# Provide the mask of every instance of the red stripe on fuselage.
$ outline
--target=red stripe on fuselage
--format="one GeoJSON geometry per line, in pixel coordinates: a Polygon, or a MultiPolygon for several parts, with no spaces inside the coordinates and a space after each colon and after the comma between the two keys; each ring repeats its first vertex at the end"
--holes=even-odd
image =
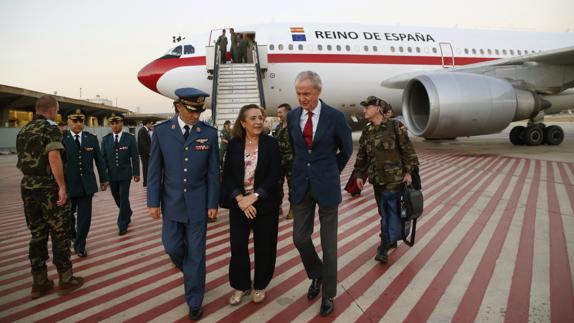
{"type": "MultiPolygon", "coordinates": [[[[382,55],[331,54],[268,54],[268,63],[331,63],[354,64],[378,64],[401,65],[435,65],[442,66],[443,62],[441,56],[416,56],[382,55]]],[[[200,56],[196,57],[158,59],[148,64],[139,72],[138,77],[140,82],[157,93],[157,82],[161,76],[170,70],[178,67],[189,66],[197,66],[206,65],[206,56],[200,56]]],[[[499,58],[459,57],[455,57],[454,60],[457,66],[483,62],[497,59],[499,58]]],[[[451,57],[446,57],[445,62],[450,61],[451,57]]]]}

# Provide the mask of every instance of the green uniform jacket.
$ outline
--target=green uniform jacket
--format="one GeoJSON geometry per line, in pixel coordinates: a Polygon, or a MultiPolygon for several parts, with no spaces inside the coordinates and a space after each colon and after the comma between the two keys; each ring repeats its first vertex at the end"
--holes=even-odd
{"type": "Polygon", "coordinates": [[[353,172],[356,178],[362,178],[362,174],[367,170],[370,184],[382,187],[383,191],[396,191],[401,183],[406,173],[411,173],[413,166],[418,165],[418,158],[412,144],[409,139],[407,130],[405,126],[397,120],[388,119],[383,121],[379,126],[369,123],[363,129],[359,142],[359,148],[353,172]]]}
{"type": "Polygon", "coordinates": [[[99,144],[97,137],[90,133],[83,131],[81,137],[81,147],[77,146],[75,139],[70,131],[66,131],[64,135],[63,144],[65,148],[67,162],[64,171],[67,191],[70,197],[90,196],[97,192],[98,188],[93,166],[95,161],[97,167],[100,179],[100,183],[107,182],[107,174],[99,144]]]}
{"type": "Polygon", "coordinates": [[[138,151],[135,137],[131,134],[123,131],[118,147],[115,147],[113,133],[108,134],[102,138],[102,153],[109,177],[109,181],[118,181],[131,180],[132,177],[140,175],[138,151]]]}

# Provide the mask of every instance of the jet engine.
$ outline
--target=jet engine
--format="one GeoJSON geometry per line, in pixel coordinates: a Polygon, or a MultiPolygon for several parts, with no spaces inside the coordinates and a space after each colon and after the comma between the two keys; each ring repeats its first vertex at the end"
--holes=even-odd
{"type": "Polygon", "coordinates": [[[472,136],[488,134],[499,132],[506,128],[510,122],[530,118],[537,115],[539,111],[549,107],[550,103],[534,93],[527,90],[515,88],[505,80],[483,75],[455,72],[441,72],[420,75],[410,80],[403,93],[403,101],[402,112],[409,130],[416,135],[431,139],[455,138],[461,136],[472,136]]]}

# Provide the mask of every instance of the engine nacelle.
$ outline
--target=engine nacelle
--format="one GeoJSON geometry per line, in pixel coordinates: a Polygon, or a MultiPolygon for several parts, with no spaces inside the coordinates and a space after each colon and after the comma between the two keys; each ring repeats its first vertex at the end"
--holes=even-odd
{"type": "Polygon", "coordinates": [[[527,118],[536,114],[545,106],[537,95],[526,90],[516,89],[507,81],[492,77],[476,74],[451,72],[431,73],[417,76],[410,81],[404,90],[402,112],[408,127],[415,135],[435,139],[489,134],[498,132],[506,128],[510,122],[527,118]]]}

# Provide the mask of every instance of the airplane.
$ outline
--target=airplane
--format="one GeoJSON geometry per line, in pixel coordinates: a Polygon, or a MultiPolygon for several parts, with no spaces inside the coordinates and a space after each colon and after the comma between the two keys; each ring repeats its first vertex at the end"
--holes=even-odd
{"type": "MultiPolygon", "coordinates": [[[[542,144],[557,145],[564,140],[564,132],[560,126],[544,126],[544,115],[574,108],[574,33],[563,33],[433,28],[352,24],[309,24],[275,23],[235,28],[235,32],[257,39],[257,47],[265,47],[264,54],[268,65],[261,78],[267,114],[274,115],[276,106],[282,103],[296,103],[294,80],[300,71],[313,70],[322,77],[321,100],[345,113],[351,125],[364,126],[360,102],[370,95],[381,97],[391,104],[395,115],[402,115],[409,129],[414,135],[430,139],[448,139],[496,133],[503,130],[513,121],[528,120],[527,126],[516,126],[510,131],[509,139],[513,144],[534,146],[542,144]]],[[[138,79],[144,86],[164,96],[175,99],[175,89],[192,86],[208,93],[212,92],[212,76],[208,71],[216,38],[220,35],[223,29],[217,29],[181,40],[163,56],[149,63],[138,72],[138,79]]]]}

